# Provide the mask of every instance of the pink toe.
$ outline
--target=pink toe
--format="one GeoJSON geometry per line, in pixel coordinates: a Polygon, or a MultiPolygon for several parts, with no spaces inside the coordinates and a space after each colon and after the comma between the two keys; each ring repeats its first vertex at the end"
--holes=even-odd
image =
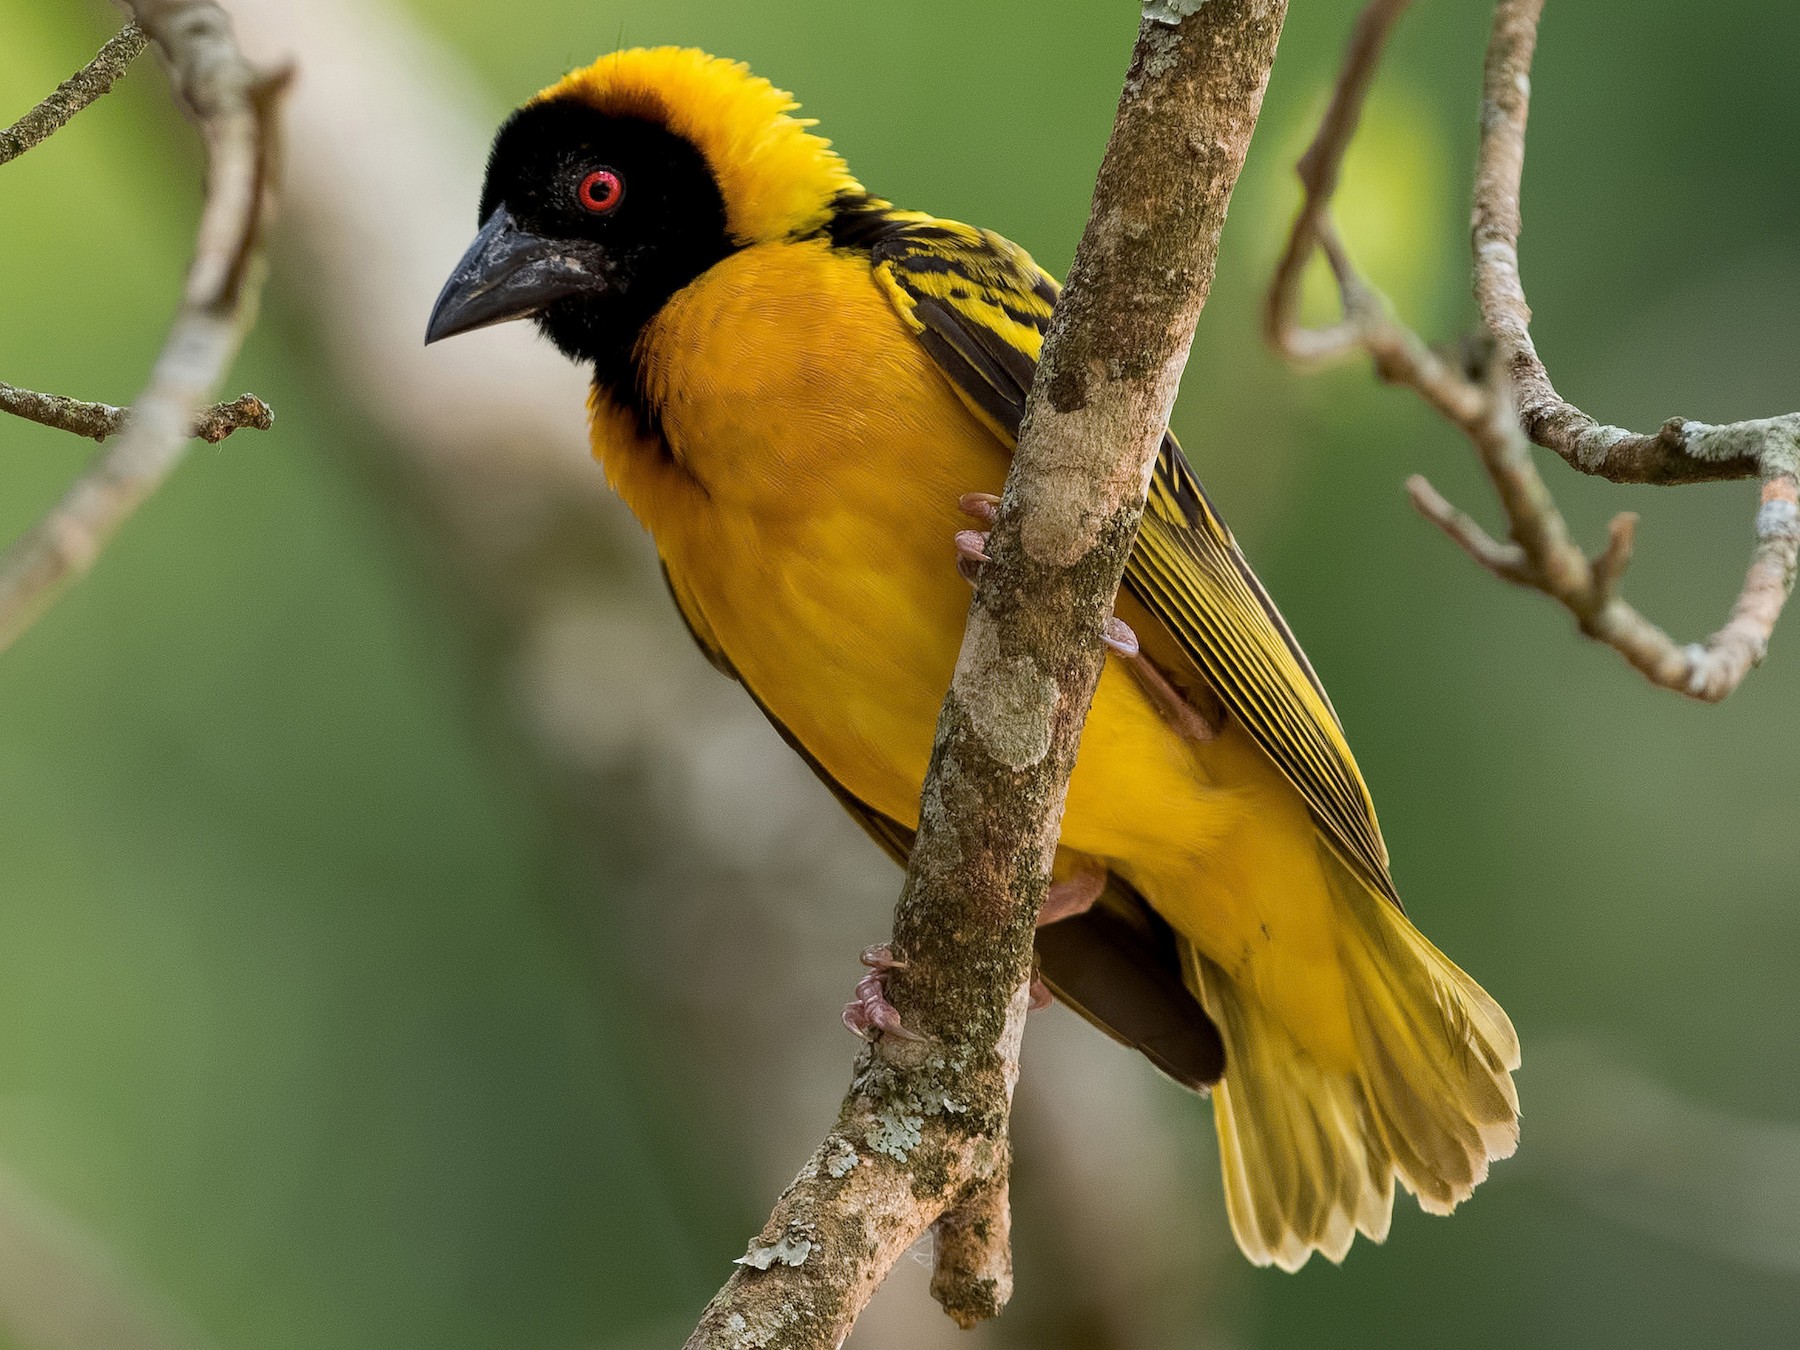
{"type": "Polygon", "coordinates": [[[1001,499],[994,494],[977,492],[964,494],[959,500],[959,508],[965,514],[991,525],[997,519],[997,508],[1001,499]]]}
{"type": "Polygon", "coordinates": [[[874,971],[885,971],[905,968],[905,962],[896,956],[890,943],[878,943],[865,948],[859,957],[860,964],[874,971]]]}
{"type": "Polygon", "coordinates": [[[869,1025],[863,1004],[858,1000],[846,1004],[842,1013],[842,1022],[850,1032],[862,1039],[868,1039],[869,1025]]]}
{"type": "Polygon", "coordinates": [[[990,560],[986,551],[987,533],[975,530],[963,530],[956,533],[954,540],[958,556],[963,559],[976,562],[985,562],[990,560]]]}
{"type": "Polygon", "coordinates": [[[1113,651],[1124,657],[1137,657],[1141,650],[1139,640],[1130,626],[1116,617],[1111,617],[1107,621],[1102,634],[1103,642],[1113,651]]]}

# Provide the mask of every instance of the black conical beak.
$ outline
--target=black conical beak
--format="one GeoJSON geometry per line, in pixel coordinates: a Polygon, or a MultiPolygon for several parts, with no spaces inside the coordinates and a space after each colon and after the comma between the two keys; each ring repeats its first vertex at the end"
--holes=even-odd
{"type": "Polygon", "coordinates": [[[538,314],[555,301],[578,293],[599,294],[607,289],[608,262],[602,250],[592,242],[550,240],[518,227],[503,205],[494,210],[440,293],[427,327],[426,344],[485,327],[538,314]]]}

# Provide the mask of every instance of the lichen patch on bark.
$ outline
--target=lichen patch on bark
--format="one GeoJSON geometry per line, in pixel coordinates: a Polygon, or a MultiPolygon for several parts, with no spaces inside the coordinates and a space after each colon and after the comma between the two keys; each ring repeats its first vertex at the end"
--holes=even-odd
{"type": "Polygon", "coordinates": [[[798,1225],[790,1223],[788,1230],[773,1244],[753,1244],[744,1256],[737,1258],[734,1264],[765,1272],[777,1264],[792,1267],[800,1267],[811,1254],[817,1243],[798,1225]]]}
{"type": "Polygon", "coordinates": [[[988,756],[1013,770],[1022,771],[1041,763],[1049,753],[1052,739],[1051,722],[1060,694],[1058,682],[1040,669],[1028,653],[1002,654],[997,628],[986,611],[978,607],[971,612],[951,689],[988,756]]]}

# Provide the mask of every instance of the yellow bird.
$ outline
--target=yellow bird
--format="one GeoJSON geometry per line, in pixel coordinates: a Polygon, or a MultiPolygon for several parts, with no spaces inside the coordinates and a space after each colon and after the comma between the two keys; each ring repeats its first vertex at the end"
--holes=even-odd
{"type": "MultiPolygon", "coordinates": [[[[963,570],[981,555],[968,526],[1001,487],[1057,286],[1019,247],[988,231],[897,208],[867,192],[787,95],[738,64],[686,49],[616,51],[548,88],[505,122],[490,157],[478,237],[439,297],[427,340],[525,316],[594,375],[589,411],[593,449],[615,489],[655,539],[676,603],[704,652],[739,681],[846,807],[898,858],[910,847],[939,705],[950,680],[970,599],[963,570]]],[[[1401,911],[1372,804],[1323,687],[1172,439],[1164,441],[1070,792],[1038,963],[1054,993],[1189,1087],[1212,1090],[1230,1222],[1248,1258],[1295,1270],[1316,1250],[1339,1261],[1358,1230],[1379,1242],[1389,1227],[1395,1177],[1432,1213],[1451,1210],[1517,1142],[1517,1038],[1502,1008],[1418,932],[1401,911]]],[[[875,981],[866,981],[853,1021],[902,1034],[875,981]]]]}

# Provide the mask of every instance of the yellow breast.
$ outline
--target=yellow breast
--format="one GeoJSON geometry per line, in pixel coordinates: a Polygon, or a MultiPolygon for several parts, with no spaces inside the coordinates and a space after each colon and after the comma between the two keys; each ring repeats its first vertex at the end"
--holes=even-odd
{"type": "MultiPolygon", "coordinates": [[[[886,816],[914,826],[940,704],[951,679],[971,595],[955,568],[954,532],[971,524],[957,508],[961,494],[1001,488],[1009,451],[963,403],[877,287],[865,258],[815,243],[744,249],[677,295],[648,328],[637,351],[647,393],[660,412],[661,438],[640,436],[634,417],[602,400],[595,407],[596,449],[615,487],[654,536],[684,609],[727,657],[752,692],[844,789],[886,816]]],[[[1232,969],[1278,938],[1296,959],[1330,931],[1286,897],[1305,891],[1296,878],[1317,868],[1314,835],[1298,797],[1236,724],[1202,748],[1175,735],[1129,671],[1110,659],[1095,696],[1062,827],[1064,849],[1102,861],[1138,886],[1171,920],[1232,969]],[[1269,847],[1222,849],[1249,820],[1273,832],[1269,847]],[[1196,868],[1235,880],[1255,873],[1225,897],[1193,885],[1196,868]]]]}
{"type": "Polygon", "coordinates": [[[866,259],[818,244],[762,246],[738,252],[675,297],[646,331],[638,352],[649,398],[659,407],[665,448],[637,437],[621,414],[597,420],[597,451],[617,489],[652,533],[670,571],[749,686],[849,790],[897,820],[913,820],[939,702],[949,679],[970,594],[954,568],[953,533],[971,523],[957,511],[961,493],[999,490],[1007,468],[1003,449],[974,422],[872,279],[866,259]]]}

